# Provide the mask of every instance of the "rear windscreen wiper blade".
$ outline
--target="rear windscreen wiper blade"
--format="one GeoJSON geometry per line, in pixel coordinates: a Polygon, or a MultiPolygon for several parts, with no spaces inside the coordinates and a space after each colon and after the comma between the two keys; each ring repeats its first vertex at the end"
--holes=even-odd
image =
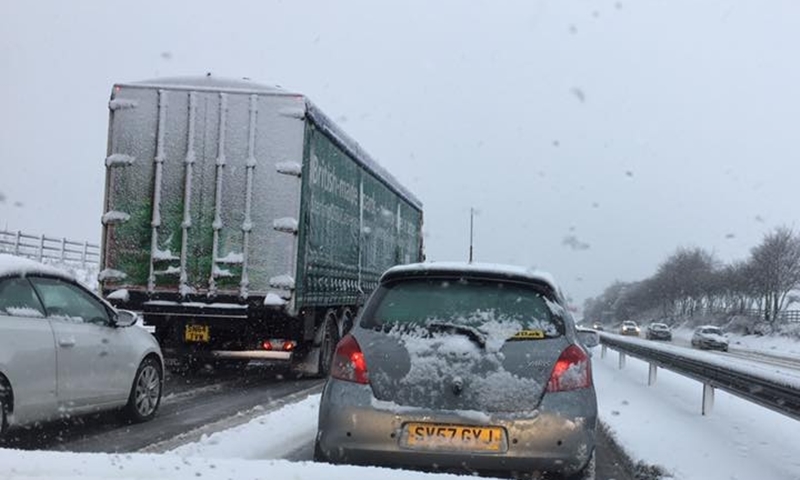
{"type": "Polygon", "coordinates": [[[466,335],[469,339],[478,344],[481,348],[485,348],[486,344],[486,340],[485,336],[481,331],[474,327],[445,322],[431,322],[426,325],[426,327],[429,331],[446,332],[456,333],[466,335]]]}

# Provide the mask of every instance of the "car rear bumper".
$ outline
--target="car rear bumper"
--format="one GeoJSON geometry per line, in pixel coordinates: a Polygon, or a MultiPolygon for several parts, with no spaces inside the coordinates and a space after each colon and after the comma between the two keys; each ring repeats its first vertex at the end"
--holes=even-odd
{"type": "Polygon", "coordinates": [[[452,471],[556,472],[570,474],[580,471],[590,459],[595,447],[595,430],[597,417],[596,398],[593,389],[547,394],[538,409],[532,412],[504,412],[487,415],[479,412],[435,411],[413,407],[406,407],[375,399],[369,386],[329,379],[324,390],[320,407],[319,430],[317,437],[318,450],[323,458],[333,463],[343,463],[417,468],[452,471]],[[506,432],[507,450],[501,453],[486,453],[415,449],[400,445],[404,427],[409,422],[473,426],[494,426],[503,428],[506,432]]]}
{"type": "Polygon", "coordinates": [[[673,335],[669,334],[649,333],[648,336],[650,339],[657,340],[672,340],[672,336],[673,335]]]}
{"type": "Polygon", "coordinates": [[[700,348],[704,349],[717,350],[727,351],[728,347],[728,344],[721,343],[717,342],[701,341],[699,343],[700,348]]]}

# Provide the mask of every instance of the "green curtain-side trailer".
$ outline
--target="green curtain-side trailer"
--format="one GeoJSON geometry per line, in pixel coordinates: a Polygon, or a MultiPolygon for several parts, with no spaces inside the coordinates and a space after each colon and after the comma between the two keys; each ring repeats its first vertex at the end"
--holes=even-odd
{"type": "Polygon", "coordinates": [[[243,80],[224,80],[208,76],[164,79],[114,85],[110,105],[100,281],[103,293],[118,307],[143,312],[145,324],[153,326],[169,364],[182,368],[207,364],[241,365],[250,360],[291,361],[308,370],[326,372],[333,343],[348,329],[360,304],[375,287],[379,277],[391,265],[422,261],[422,204],[304,96],[243,80]]]}

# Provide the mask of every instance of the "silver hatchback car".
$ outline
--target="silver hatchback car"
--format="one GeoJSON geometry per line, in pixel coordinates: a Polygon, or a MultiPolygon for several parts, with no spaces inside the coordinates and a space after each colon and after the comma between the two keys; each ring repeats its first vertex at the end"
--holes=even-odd
{"type": "Polygon", "coordinates": [[[124,408],[130,419],[137,421],[149,420],[155,415],[160,403],[163,384],[163,362],[159,346],[151,334],[134,325],[137,318],[132,312],[118,311],[63,272],[33,261],[0,253],[0,436],[9,427],[18,426],[107,409],[124,408]]]}
{"type": "Polygon", "coordinates": [[[322,392],[314,457],[318,461],[405,467],[450,471],[483,472],[502,471],[520,475],[555,474],[569,478],[589,478],[593,475],[597,405],[587,347],[598,344],[596,331],[578,332],[564,305],[560,291],[550,276],[521,268],[491,265],[426,263],[395,267],[384,274],[353,329],[338,344],[331,373],[322,392]]]}

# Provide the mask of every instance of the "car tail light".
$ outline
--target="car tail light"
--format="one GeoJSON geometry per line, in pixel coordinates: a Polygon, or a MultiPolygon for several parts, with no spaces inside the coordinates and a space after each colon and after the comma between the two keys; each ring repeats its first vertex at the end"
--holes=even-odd
{"type": "Polygon", "coordinates": [[[559,392],[579,389],[591,387],[592,383],[590,360],[586,352],[580,347],[573,344],[566,348],[562,353],[556,363],[551,374],[547,387],[547,392],[559,392]]]}
{"type": "Polygon", "coordinates": [[[369,378],[365,359],[358,343],[353,336],[348,334],[338,343],[331,368],[331,377],[342,380],[363,384],[368,384],[369,378]]]}
{"type": "Polygon", "coordinates": [[[262,342],[262,348],[269,351],[273,349],[271,342],[268,340],[266,340],[262,342]]]}

